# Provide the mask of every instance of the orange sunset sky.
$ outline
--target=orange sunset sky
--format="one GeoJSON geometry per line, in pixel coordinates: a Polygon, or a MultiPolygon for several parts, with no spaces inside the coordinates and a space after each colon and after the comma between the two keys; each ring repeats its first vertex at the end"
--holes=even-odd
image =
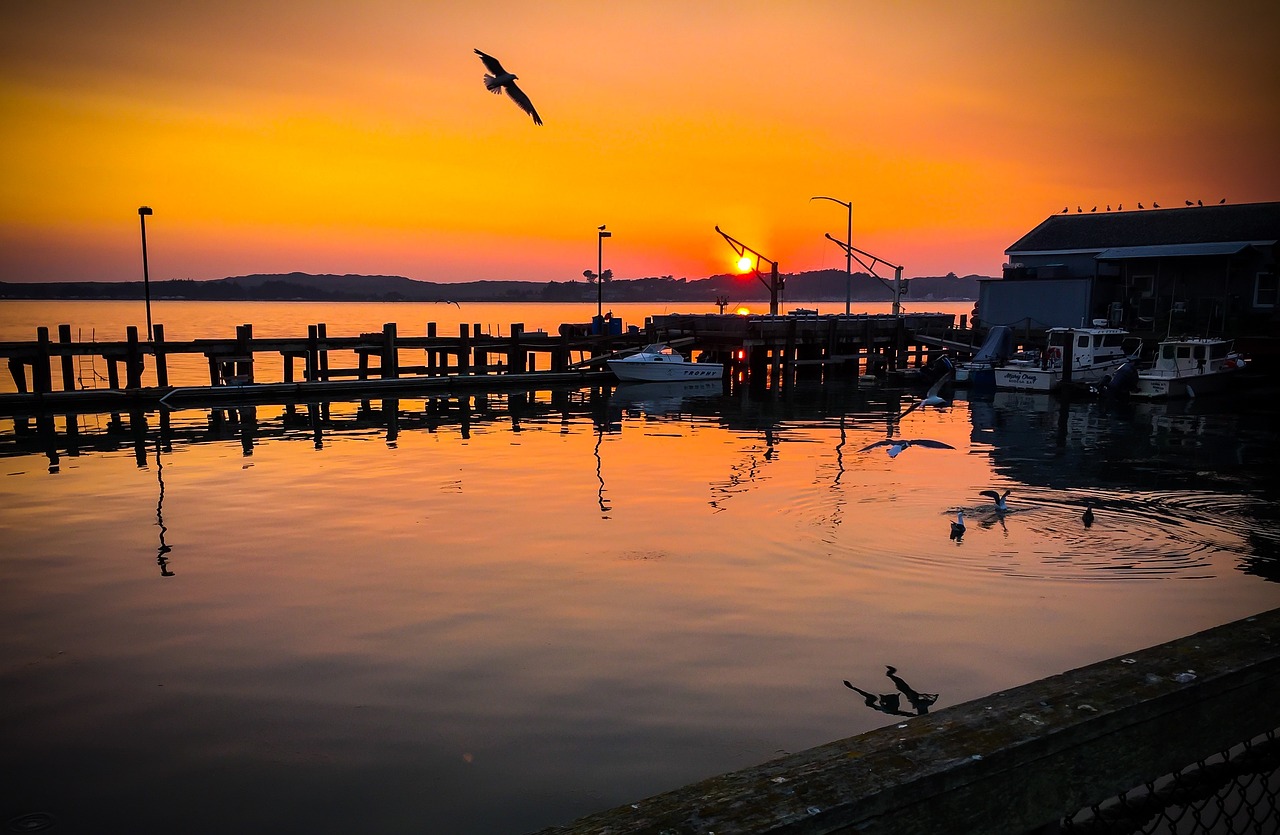
{"type": "Polygon", "coordinates": [[[1280,68],[1272,2],[641,2],[325,2],[51,2],[0,5],[0,281],[141,279],[138,207],[146,204],[150,278],[211,278],[260,272],[397,274],[428,281],[499,279],[571,280],[596,264],[596,226],[609,224],[604,263],[621,279],[665,274],[695,278],[731,271],[734,257],[715,225],[779,262],[783,272],[844,267],[844,256],[823,234],[845,237],[846,209],[812,195],[852,201],[854,245],[906,268],[904,275],[999,274],[1005,247],[1062,206],[1105,207],[1280,200],[1280,68]],[[485,93],[478,47],[514,71],[546,123],[539,128],[510,101],[485,93]]]}

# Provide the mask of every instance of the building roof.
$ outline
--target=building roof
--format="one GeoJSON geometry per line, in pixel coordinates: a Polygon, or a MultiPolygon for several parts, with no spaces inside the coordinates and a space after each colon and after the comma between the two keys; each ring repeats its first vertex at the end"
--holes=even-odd
{"type": "Polygon", "coordinates": [[[1280,202],[1232,204],[1100,213],[1066,213],[1050,216],[1007,249],[1005,253],[1093,252],[1116,248],[1272,240],[1280,239],[1280,202]]]}
{"type": "Polygon", "coordinates": [[[1251,246],[1273,246],[1277,243],[1276,239],[1266,241],[1240,241],[1212,243],[1177,244],[1110,248],[1099,253],[1095,258],[1100,261],[1174,257],[1228,255],[1236,255],[1251,246]]]}

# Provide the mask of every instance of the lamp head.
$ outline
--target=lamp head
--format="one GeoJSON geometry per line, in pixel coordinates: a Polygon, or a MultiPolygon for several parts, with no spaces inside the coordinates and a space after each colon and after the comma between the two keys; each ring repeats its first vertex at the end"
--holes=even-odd
{"type": "Polygon", "coordinates": [[[143,206],[138,209],[139,216],[148,216],[153,214],[153,210],[147,206],[143,206]]]}

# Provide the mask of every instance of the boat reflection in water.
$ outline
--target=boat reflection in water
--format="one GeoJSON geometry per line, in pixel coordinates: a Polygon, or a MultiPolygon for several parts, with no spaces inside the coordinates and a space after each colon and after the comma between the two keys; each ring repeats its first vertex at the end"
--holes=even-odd
{"type": "Polygon", "coordinates": [[[136,831],[307,831],[394,831],[427,819],[441,832],[525,832],[899,720],[933,707],[908,682],[960,703],[1275,607],[1277,597],[1276,416],[1266,397],[1246,404],[1076,402],[1014,392],[903,413],[916,391],[795,384],[780,392],[720,391],[716,381],[677,388],[640,386],[93,415],[0,419],[4,499],[0,665],[6,697],[0,756],[16,815],[47,811],[68,831],[100,831],[103,821],[127,820],[136,831]],[[931,438],[951,446],[897,456],[856,452],[884,438],[931,438]],[[869,710],[840,683],[846,676],[883,706],[900,711],[869,710]],[[905,682],[869,688],[892,659],[905,682]],[[970,525],[959,542],[941,534],[960,513],[970,525]],[[1004,514],[981,494],[1012,489],[1004,514]]]}

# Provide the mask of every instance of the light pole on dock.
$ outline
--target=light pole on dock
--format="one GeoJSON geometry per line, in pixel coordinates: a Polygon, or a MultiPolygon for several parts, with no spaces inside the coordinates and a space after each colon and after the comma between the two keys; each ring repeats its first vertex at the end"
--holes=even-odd
{"type": "Polygon", "coordinates": [[[845,315],[850,315],[851,309],[852,249],[851,242],[852,218],[852,207],[851,202],[842,201],[836,198],[823,196],[810,197],[810,201],[817,200],[827,200],[843,206],[847,209],[848,217],[846,241],[846,296],[845,315]]]}
{"type": "Polygon", "coordinates": [[[603,328],[602,304],[603,284],[605,279],[602,264],[602,254],[603,240],[611,236],[611,232],[606,231],[606,225],[602,225],[598,227],[598,247],[597,282],[597,317],[601,322],[601,327],[603,328]]]}
{"type": "Polygon", "coordinates": [[[143,205],[137,210],[140,217],[143,268],[144,272],[144,296],[146,309],[147,327],[147,340],[151,341],[153,337],[150,294],[149,289],[149,277],[147,251],[145,217],[153,214],[152,208],[143,205]]]}

